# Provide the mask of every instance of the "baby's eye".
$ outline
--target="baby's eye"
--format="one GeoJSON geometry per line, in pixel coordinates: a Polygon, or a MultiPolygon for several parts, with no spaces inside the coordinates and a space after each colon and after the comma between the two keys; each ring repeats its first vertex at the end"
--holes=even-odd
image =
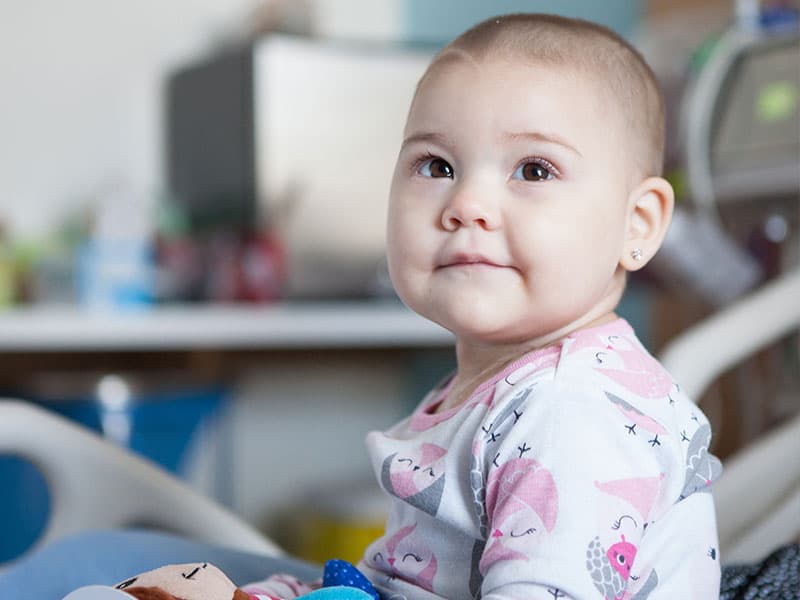
{"type": "Polygon", "coordinates": [[[440,178],[453,178],[454,174],[452,166],[446,161],[440,158],[435,158],[435,157],[424,161],[417,170],[417,173],[425,177],[440,178]]]}
{"type": "Polygon", "coordinates": [[[513,174],[511,178],[528,181],[543,181],[553,179],[555,175],[555,168],[546,161],[542,159],[528,160],[522,163],[513,174]]]}

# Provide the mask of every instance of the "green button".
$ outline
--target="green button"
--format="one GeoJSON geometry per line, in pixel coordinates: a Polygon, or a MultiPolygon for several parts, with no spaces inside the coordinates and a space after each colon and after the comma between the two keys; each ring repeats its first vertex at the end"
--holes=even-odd
{"type": "Polygon", "coordinates": [[[757,99],[756,112],[757,117],[761,120],[770,123],[787,120],[796,112],[798,100],[798,88],[796,83],[791,81],[774,81],[762,87],[757,99]]]}

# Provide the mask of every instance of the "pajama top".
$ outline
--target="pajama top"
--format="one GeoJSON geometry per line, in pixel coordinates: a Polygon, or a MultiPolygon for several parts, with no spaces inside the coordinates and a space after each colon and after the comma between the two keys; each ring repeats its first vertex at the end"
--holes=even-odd
{"type": "Polygon", "coordinates": [[[575,332],[553,345],[527,354],[478,387],[465,403],[449,410],[436,412],[449,393],[450,382],[433,389],[411,416],[385,432],[370,432],[366,441],[376,475],[392,502],[385,535],[369,546],[359,566],[386,599],[399,600],[603,599],[626,600],[690,599],[711,600],[718,598],[720,572],[714,509],[709,485],[721,474],[720,462],[708,452],[711,434],[707,419],[638,340],[627,322],[620,320],[575,332]]]}

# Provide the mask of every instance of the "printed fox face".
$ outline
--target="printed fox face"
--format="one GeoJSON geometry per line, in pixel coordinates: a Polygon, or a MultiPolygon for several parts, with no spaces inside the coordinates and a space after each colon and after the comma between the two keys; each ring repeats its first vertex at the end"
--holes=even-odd
{"type": "Polygon", "coordinates": [[[633,393],[643,398],[657,398],[667,396],[673,385],[672,379],[659,363],[653,358],[634,340],[625,335],[593,336],[587,335],[576,340],[569,348],[569,353],[585,352],[594,353],[595,369],[633,393]]]}
{"type": "Polygon", "coordinates": [[[385,459],[382,470],[382,483],[387,492],[434,516],[438,510],[444,486],[444,459],[446,455],[446,450],[433,444],[427,443],[409,453],[395,453],[385,459]]]}
{"type": "Polygon", "coordinates": [[[643,526],[647,521],[654,506],[660,495],[664,477],[663,472],[650,477],[638,477],[605,481],[595,481],[595,488],[601,492],[609,505],[610,517],[621,522],[620,516],[632,511],[635,518],[629,517],[636,527],[643,526]]]}
{"type": "Polygon", "coordinates": [[[516,546],[530,547],[530,536],[540,536],[550,532],[554,528],[558,510],[558,496],[555,483],[549,471],[532,459],[518,458],[509,461],[490,474],[486,491],[486,504],[491,526],[488,532],[489,538],[485,551],[479,565],[481,573],[485,573],[495,563],[502,560],[527,560],[526,555],[516,550],[516,546]]]}
{"type": "Polygon", "coordinates": [[[374,568],[390,573],[405,580],[413,582],[427,590],[432,591],[433,583],[438,567],[437,559],[419,535],[415,535],[416,525],[410,525],[399,530],[385,541],[385,547],[371,548],[367,560],[374,568]]]}

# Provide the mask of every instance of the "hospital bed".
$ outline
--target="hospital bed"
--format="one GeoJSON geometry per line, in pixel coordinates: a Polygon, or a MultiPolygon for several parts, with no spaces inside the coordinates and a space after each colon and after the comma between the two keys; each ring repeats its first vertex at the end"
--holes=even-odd
{"type": "Polygon", "coordinates": [[[87,530],[114,527],[146,527],[182,534],[198,540],[266,555],[281,555],[279,547],[235,514],[201,494],[158,466],[107,440],[82,426],[31,403],[5,399],[0,401],[0,453],[15,454],[29,461],[40,470],[48,485],[51,506],[48,523],[36,546],[42,546],[65,536],[87,530]]]}
{"type": "MultiPolygon", "coordinates": [[[[800,535],[800,411],[785,423],[772,430],[725,461],[722,477],[714,485],[722,562],[727,564],[753,562],[764,557],[770,549],[797,540],[800,535]]],[[[706,388],[720,375],[746,358],[800,328],[800,267],[706,319],[675,338],[662,352],[661,361],[691,398],[699,399],[706,388]]]]}
{"type": "MultiPolygon", "coordinates": [[[[43,547],[67,535],[99,528],[147,527],[169,531],[199,541],[274,557],[283,554],[278,546],[238,516],[195,491],[155,465],[116,446],[76,424],[32,404],[10,399],[0,400],[0,453],[15,454],[31,461],[45,476],[51,495],[51,514],[45,531],[35,548],[43,547]]],[[[715,488],[720,536],[720,555],[724,563],[757,561],[778,545],[797,540],[800,528],[800,413],[729,459],[715,488]]],[[[670,343],[660,358],[692,398],[698,398],[715,378],[751,354],[800,328],[800,269],[773,282],[689,329],[670,343]]]]}

